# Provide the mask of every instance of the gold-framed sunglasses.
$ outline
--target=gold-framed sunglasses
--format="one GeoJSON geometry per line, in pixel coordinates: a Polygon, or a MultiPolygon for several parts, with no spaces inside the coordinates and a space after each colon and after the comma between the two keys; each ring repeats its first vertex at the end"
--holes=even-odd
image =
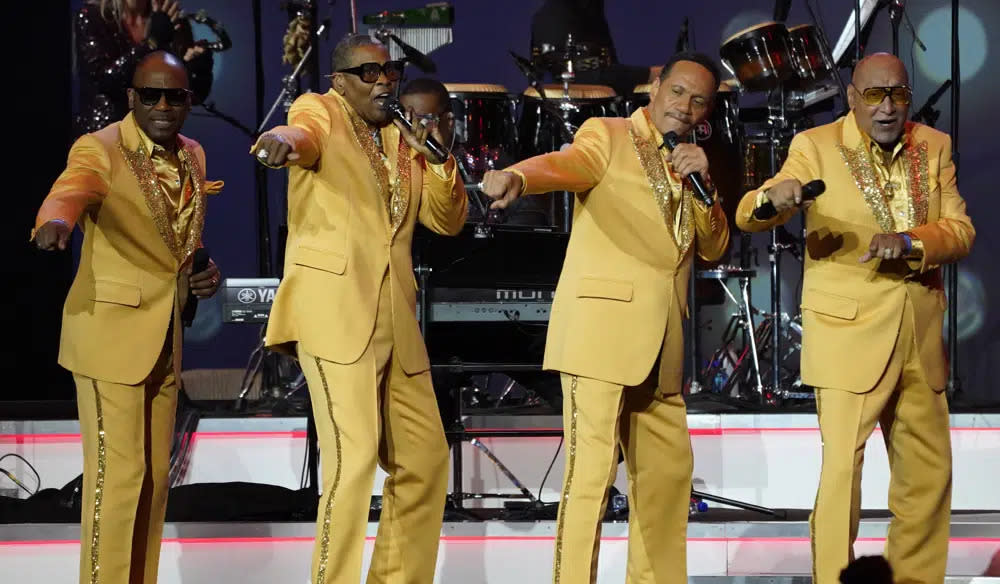
{"type": "Polygon", "coordinates": [[[888,96],[895,105],[909,105],[912,100],[912,90],[909,86],[903,85],[898,86],[886,87],[870,87],[863,90],[858,90],[866,104],[870,106],[878,106],[888,96]]]}
{"type": "Polygon", "coordinates": [[[348,73],[356,75],[365,83],[372,84],[377,82],[381,74],[384,74],[388,81],[398,81],[402,76],[405,64],[403,61],[388,61],[383,64],[372,62],[364,63],[355,67],[348,68],[337,70],[338,73],[348,73]]]}

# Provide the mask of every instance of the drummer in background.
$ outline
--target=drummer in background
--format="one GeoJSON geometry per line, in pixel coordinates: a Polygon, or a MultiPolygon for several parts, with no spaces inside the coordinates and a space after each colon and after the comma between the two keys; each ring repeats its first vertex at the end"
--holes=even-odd
{"type": "MultiPolygon", "coordinates": [[[[448,89],[440,82],[431,78],[418,78],[406,83],[400,94],[400,103],[408,110],[412,109],[420,122],[430,126],[437,125],[444,140],[444,146],[454,155],[464,182],[470,183],[465,164],[464,148],[456,139],[455,115],[452,110],[448,89]]],[[[547,218],[543,202],[539,199],[526,199],[522,201],[516,201],[505,213],[500,221],[513,225],[545,225],[547,218]]],[[[486,204],[478,204],[474,201],[469,204],[468,219],[472,221],[482,220],[486,204]]],[[[502,153],[497,161],[497,167],[502,168],[512,165],[516,160],[502,153]]],[[[478,196],[470,189],[469,195],[473,197],[478,196]]]]}
{"type": "Polygon", "coordinates": [[[569,148],[524,160],[506,171],[485,173],[482,189],[500,208],[525,195],[563,190],[577,193],[570,239],[551,312],[543,368],[561,373],[567,454],[555,543],[554,581],[561,584],[585,584],[595,582],[601,527],[609,488],[615,477],[619,450],[623,450],[629,482],[628,582],[686,583],[686,536],[693,463],[681,385],[683,366],[683,326],[692,261],[696,255],[713,262],[725,253],[729,239],[728,223],[712,186],[707,154],[697,144],[678,144],[672,152],[661,146],[665,132],[686,135],[711,112],[720,79],[712,59],[697,53],[680,53],[670,58],[652,85],[650,105],[637,110],[630,118],[594,117],[583,123],[569,148]],[[698,200],[687,177],[697,171],[705,182],[709,206],[698,200]]]}
{"type": "MultiPolygon", "coordinates": [[[[533,58],[550,51],[562,51],[565,47],[568,36],[572,35],[574,44],[583,49],[593,51],[593,56],[574,60],[575,83],[604,85],[612,87],[618,95],[629,95],[636,86],[654,82],[662,67],[647,67],[619,64],[605,13],[604,0],[546,0],[532,18],[531,31],[531,44],[533,58]]],[[[560,71],[551,71],[557,82],[560,71]]]]}

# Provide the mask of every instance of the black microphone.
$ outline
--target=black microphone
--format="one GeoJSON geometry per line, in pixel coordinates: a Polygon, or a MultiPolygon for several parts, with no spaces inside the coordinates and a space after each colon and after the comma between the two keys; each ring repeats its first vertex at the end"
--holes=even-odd
{"type": "Polygon", "coordinates": [[[509,51],[509,53],[514,60],[517,67],[522,74],[531,81],[536,81],[538,76],[537,72],[534,67],[531,61],[517,54],[513,51],[509,51]]]}
{"type": "MultiPolygon", "coordinates": [[[[383,109],[396,119],[400,120],[407,129],[412,132],[414,128],[411,122],[407,120],[405,112],[397,99],[388,99],[384,104],[383,109]]],[[[437,161],[431,161],[439,164],[445,162],[448,158],[448,151],[429,134],[428,134],[425,141],[425,145],[437,159],[437,161]]]]}
{"type": "MultiPolygon", "coordinates": [[[[825,184],[823,180],[819,179],[808,182],[802,186],[801,194],[803,202],[814,199],[825,191],[825,184]]],[[[772,202],[767,201],[752,213],[756,220],[767,220],[777,215],[777,211],[772,202]]]]}
{"type": "MultiPolygon", "coordinates": [[[[699,172],[693,172],[687,176],[701,202],[708,207],[712,207],[714,203],[707,191],[701,176],[699,172]]],[[[664,145],[672,152],[678,143],[678,135],[673,130],[663,135],[664,145]]]]}
{"type": "Polygon", "coordinates": [[[424,73],[435,73],[437,69],[435,63],[426,55],[410,45],[404,42],[394,34],[390,34],[389,36],[399,47],[405,56],[405,60],[413,64],[424,73]]]}
{"type": "MultiPolygon", "coordinates": [[[[209,265],[210,255],[207,249],[203,247],[195,250],[192,263],[192,274],[196,274],[206,270],[209,265]]],[[[190,327],[195,317],[198,301],[198,297],[190,293],[182,312],[181,319],[184,327],[190,327]]]]}

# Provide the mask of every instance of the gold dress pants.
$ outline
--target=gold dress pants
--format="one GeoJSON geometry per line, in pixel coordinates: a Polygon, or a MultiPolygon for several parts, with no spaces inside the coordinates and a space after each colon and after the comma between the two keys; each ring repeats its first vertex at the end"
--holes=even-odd
{"type": "Polygon", "coordinates": [[[686,409],[681,394],[663,395],[657,391],[655,374],[640,386],[628,387],[562,373],[564,430],[566,438],[566,464],[557,522],[553,578],[554,584],[592,584],[596,581],[601,525],[607,502],[607,493],[616,476],[619,448],[623,451],[629,483],[629,529],[627,582],[634,584],[686,584],[686,537],[693,466],[692,454],[686,419],[686,409]]]}
{"type": "Polygon", "coordinates": [[[861,503],[860,485],[865,445],[876,424],[880,423],[890,465],[889,507],[892,517],[885,554],[893,569],[895,583],[940,583],[944,580],[949,538],[951,491],[951,453],[947,399],[944,393],[934,391],[926,382],[916,349],[912,306],[907,301],[895,347],[883,376],[874,389],[860,394],[834,389],[817,388],[817,405],[822,441],[822,467],[815,507],[810,519],[815,583],[820,584],[838,584],[840,571],[854,559],[853,544],[857,536],[861,503]]]}
{"type": "Polygon", "coordinates": [[[168,490],[170,449],[172,444],[178,389],[168,340],[151,374],[143,384],[135,386],[112,383],[74,374],[84,457],[81,534],[80,584],[156,584],[168,490]]]}
{"type": "Polygon", "coordinates": [[[367,581],[371,584],[429,584],[433,581],[448,482],[448,450],[429,371],[408,376],[394,356],[390,288],[387,275],[382,284],[374,333],[361,359],[351,364],[332,363],[307,353],[299,344],[298,357],[309,386],[321,454],[322,486],[311,575],[313,584],[357,584],[360,578],[372,488],[377,463],[389,474],[383,485],[382,513],[367,581]]]}

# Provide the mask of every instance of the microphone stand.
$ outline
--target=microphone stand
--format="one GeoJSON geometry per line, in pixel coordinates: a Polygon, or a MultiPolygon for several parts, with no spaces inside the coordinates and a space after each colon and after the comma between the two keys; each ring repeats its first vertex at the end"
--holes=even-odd
{"type": "MultiPolygon", "coordinates": [[[[958,330],[958,263],[952,263],[945,266],[945,273],[948,307],[948,351],[950,364],[947,391],[953,402],[960,397],[962,391],[959,373],[958,330]]],[[[960,166],[959,140],[960,88],[960,66],[959,53],[960,49],[959,36],[959,0],[952,0],[951,47],[951,80],[953,85],[951,95],[951,118],[952,158],[956,168],[956,182],[960,166]]]]}

